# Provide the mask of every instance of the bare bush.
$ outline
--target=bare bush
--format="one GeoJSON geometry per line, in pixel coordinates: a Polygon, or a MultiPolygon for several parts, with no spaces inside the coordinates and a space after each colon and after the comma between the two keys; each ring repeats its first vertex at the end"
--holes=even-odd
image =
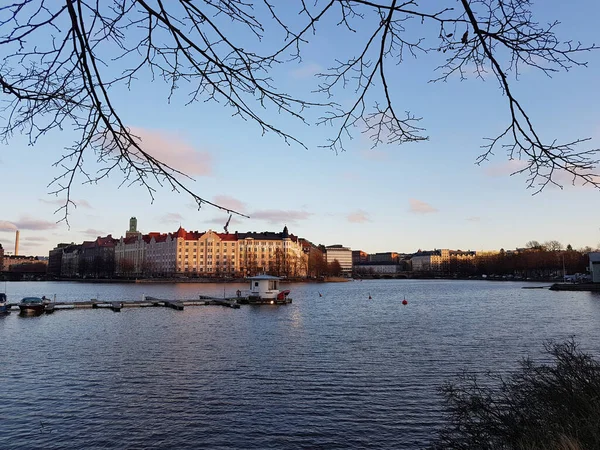
{"type": "Polygon", "coordinates": [[[521,362],[520,369],[509,377],[489,377],[483,380],[468,374],[463,374],[458,381],[446,384],[441,390],[445,400],[445,410],[447,422],[437,438],[433,449],[485,450],[584,449],[600,449],[600,363],[590,355],[582,352],[574,341],[546,344],[545,351],[552,359],[550,363],[538,363],[529,358],[521,362]]]}

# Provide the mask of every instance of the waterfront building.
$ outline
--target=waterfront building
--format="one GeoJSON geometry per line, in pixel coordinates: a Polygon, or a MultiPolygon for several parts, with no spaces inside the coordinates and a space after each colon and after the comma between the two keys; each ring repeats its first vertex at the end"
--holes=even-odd
{"type": "Polygon", "coordinates": [[[69,244],[65,243],[60,243],[53,249],[49,251],[48,262],[48,266],[47,271],[48,275],[55,277],[61,277],[61,272],[62,260],[64,249],[70,245],[74,245],[73,243],[69,244]]]}
{"type": "Polygon", "coordinates": [[[238,243],[241,275],[250,276],[265,273],[278,276],[301,277],[306,277],[308,272],[308,261],[309,255],[304,250],[301,240],[296,236],[289,233],[286,225],[282,232],[262,232],[236,233],[238,243]]]}
{"type": "Polygon", "coordinates": [[[352,257],[353,265],[355,265],[365,263],[369,261],[369,254],[361,250],[353,250],[352,253],[352,257]]]}
{"type": "Polygon", "coordinates": [[[381,253],[369,254],[369,261],[375,263],[397,263],[398,261],[398,253],[394,252],[385,252],[381,253]]]}
{"type": "Polygon", "coordinates": [[[79,276],[87,278],[110,278],[114,275],[115,257],[115,246],[116,240],[110,234],[105,237],[98,237],[93,241],[86,241],[81,244],[81,248],[79,253],[78,268],[79,276]]]}
{"type": "Polygon", "coordinates": [[[220,276],[231,277],[238,276],[240,271],[239,267],[237,238],[235,234],[223,233],[218,233],[210,229],[207,232],[199,234],[197,238],[193,236],[185,242],[183,252],[178,252],[178,257],[182,258],[183,266],[183,272],[196,274],[202,276],[220,276]]]}
{"type": "Polygon", "coordinates": [[[79,258],[81,250],[81,244],[71,244],[64,248],[61,261],[61,268],[60,273],[62,277],[74,277],[79,276],[79,258]]]}
{"type": "Polygon", "coordinates": [[[2,244],[0,244],[0,271],[3,271],[4,257],[4,250],[2,246],[2,244]]]}
{"type": "MultiPolygon", "coordinates": [[[[41,259],[37,257],[33,256],[13,255],[4,255],[2,259],[2,271],[8,272],[9,271],[13,271],[17,269],[17,267],[22,271],[27,269],[27,266],[38,265],[43,265],[42,271],[45,273],[48,262],[46,259],[41,259]]],[[[36,269],[35,271],[41,271],[36,269]]]]}
{"type": "Polygon", "coordinates": [[[150,233],[148,242],[144,241],[146,243],[144,257],[144,264],[147,268],[149,274],[161,276],[172,276],[176,273],[177,243],[177,235],[170,233],[166,234],[162,233],[150,233]]]}
{"type": "Polygon", "coordinates": [[[338,261],[342,270],[342,274],[345,276],[351,276],[353,268],[352,250],[339,244],[328,246],[326,248],[326,255],[327,263],[330,264],[336,260],[338,261]]]}
{"type": "Polygon", "coordinates": [[[477,252],[471,251],[467,251],[443,249],[437,249],[432,251],[422,251],[420,250],[413,255],[410,260],[413,271],[433,271],[435,272],[448,271],[453,263],[473,263],[477,252]]]}
{"type": "Polygon", "coordinates": [[[362,262],[364,263],[355,264],[353,268],[355,274],[360,275],[396,275],[402,271],[403,266],[400,264],[392,262],[362,262]]]}
{"type": "Polygon", "coordinates": [[[589,269],[592,279],[592,283],[600,283],[600,252],[591,252],[588,254],[589,260],[589,269]]]}

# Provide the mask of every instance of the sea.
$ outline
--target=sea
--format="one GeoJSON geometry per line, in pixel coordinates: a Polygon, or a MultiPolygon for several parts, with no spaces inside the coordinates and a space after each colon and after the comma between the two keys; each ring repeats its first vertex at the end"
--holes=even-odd
{"type": "MultiPolygon", "coordinates": [[[[466,371],[482,377],[488,374],[510,374],[524,357],[543,358],[544,343],[574,338],[584,351],[600,356],[600,295],[592,292],[549,292],[547,283],[441,280],[368,280],[339,283],[299,283],[283,285],[294,301],[288,305],[243,305],[239,310],[217,306],[188,306],[182,311],[159,307],[145,308],[60,310],[48,315],[24,318],[15,311],[0,318],[0,449],[425,449],[444,422],[444,404],[438,388],[466,371]]],[[[244,284],[202,283],[156,283],[106,284],[67,282],[0,282],[0,288],[13,303],[26,296],[44,296],[61,301],[88,300],[141,300],[144,295],[167,299],[194,299],[201,295],[228,297],[248,287],[244,284]]]]}

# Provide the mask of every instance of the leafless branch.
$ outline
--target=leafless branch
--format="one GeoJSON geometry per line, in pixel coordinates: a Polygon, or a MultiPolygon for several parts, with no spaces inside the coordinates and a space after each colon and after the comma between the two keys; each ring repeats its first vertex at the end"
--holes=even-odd
{"type": "Polygon", "coordinates": [[[399,89],[390,74],[407,58],[443,57],[433,81],[446,81],[452,76],[495,77],[507,100],[509,122],[498,135],[487,141],[476,163],[485,161],[500,147],[510,159],[525,159],[529,165],[519,171],[528,174],[528,185],[538,192],[549,184],[557,184],[556,172],[566,172],[579,181],[600,187],[596,174],[598,149],[579,149],[588,139],[579,137],[563,143],[540,136],[522,101],[515,96],[512,84],[526,65],[547,75],[585,65],[580,56],[598,47],[557,39],[558,21],[543,26],[534,21],[529,0],[460,0],[455,8],[408,0],[292,0],[282,3],[265,0],[15,0],[0,7],[0,86],[2,93],[0,138],[8,141],[16,131],[27,135],[31,145],[53,130],[72,129],[79,135],[55,163],[62,172],[50,182],[51,192],[67,196],[62,212],[67,221],[74,181],[96,183],[116,172],[122,175],[122,185],[139,184],[147,188],[152,200],[157,188],[164,187],[193,196],[199,207],[206,204],[240,215],[244,215],[213,203],[193,192],[186,183],[192,179],[145,151],[143,141],[131,131],[113,100],[118,89],[129,88],[147,73],[168,85],[170,102],[179,88],[187,88],[188,103],[214,101],[231,109],[234,116],[258,125],[261,133],[274,133],[287,143],[305,145],[302,140],[266,117],[272,110],[306,124],[308,107],[319,110],[317,124],[332,125],[333,133],[325,147],[341,152],[357,130],[368,135],[373,145],[415,142],[426,140],[419,116],[408,111],[410,105],[400,107],[399,89]],[[361,37],[351,55],[340,53],[323,74],[313,98],[279,91],[273,73],[276,66],[301,59],[306,46],[318,38],[323,23],[337,23],[339,32],[361,37]],[[100,168],[91,172],[87,161],[94,161],[100,168]]]}

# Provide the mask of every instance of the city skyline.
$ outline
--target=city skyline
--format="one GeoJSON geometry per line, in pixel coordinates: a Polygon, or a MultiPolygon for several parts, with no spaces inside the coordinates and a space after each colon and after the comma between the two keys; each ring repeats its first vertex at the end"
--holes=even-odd
{"type": "MultiPolygon", "coordinates": [[[[550,185],[536,195],[527,187],[527,174],[510,175],[524,166],[501,151],[481,165],[475,165],[485,138],[500,132],[505,124],[507,104],[494,79],[451,79],[447,82],[431,84],[431,60],[422,56],[399,69],[392,90],[403,106],[422,119],[429,141],[374,147],[358,129],[345,152],[337,154],[321,147],[329,130],[326,126],[304,126],[270,112],[270,116],[302,139],[308,148],[288,144],[272,134],[263,135],[256,125],[231,116],[231,111],[215,102],[186,105],[186,95],[177,95],[168,103],[166,86],[143,78],[129,90],[116,88],[115,100],[130,128],[143,139],[143,146],[150,153],[195,178],[189,187],[209,200],[251,217],[232,216],[228,231],[280,230],[286,224],[292,233],[318,244],[339,244],[370,253],[390,251],[412,253],[420,249],[448,248],[474,251],[523,247],[530,240],[542,242],[553,240],[578,248],[600,244],[600,213],[597,208],[600,192],[589,186],[571,185],[568,176],[556,175],[564,189],[550,185]]],[[[115,237],[125,234],[129,217],[137,216],[141,232],[168,231],[183,228],[221,232],[230,215],[206,205],[199,210],[189,196],[172,192],[167,186],[154,192],[154,202],[144,188],[126,183],[115,174],[97,184],[87,184],[81,175],[74,181],[68,227],[59,208],[66,199],[49,194],[51,181],[61,173],[54,165],[76,134],[68,127],[50,132],[32,147],[22,135],[15,135],[0,153],[4,189],[0,219],[0,240],[6,252],[13,250],[15,230],[20,230],[20,253],[43,257],[58,243],[80,242],[111,234],[115,237]]],[[[584,148],[600,148],[600,93],[597,88],[600,54],[595,50],[580,56],[590,64],[548,77],[532,69],[523,71],[514,88],[539,130],[546,138],[562,141],[590,137],[584,148]]],[[[587,14],[556,2],[539,13],[540,22],[556,17],[563,23],[556,28],[559,37],[591,44],[596,36],[594,20],[600,13],[600,5],[590,0],[581,3],[587,14]]],[[[317,43],[306,50],[303,61],[278,70],[276,74],[283,89],[310,92],[320,81],[315,75],[326,68],[335,49],[317,43]]],[[[351,43],[340,43],[336,51],[351,51],[351,43]]],[[[338,103],[348,100],[342,91],[338,103]]]]}

